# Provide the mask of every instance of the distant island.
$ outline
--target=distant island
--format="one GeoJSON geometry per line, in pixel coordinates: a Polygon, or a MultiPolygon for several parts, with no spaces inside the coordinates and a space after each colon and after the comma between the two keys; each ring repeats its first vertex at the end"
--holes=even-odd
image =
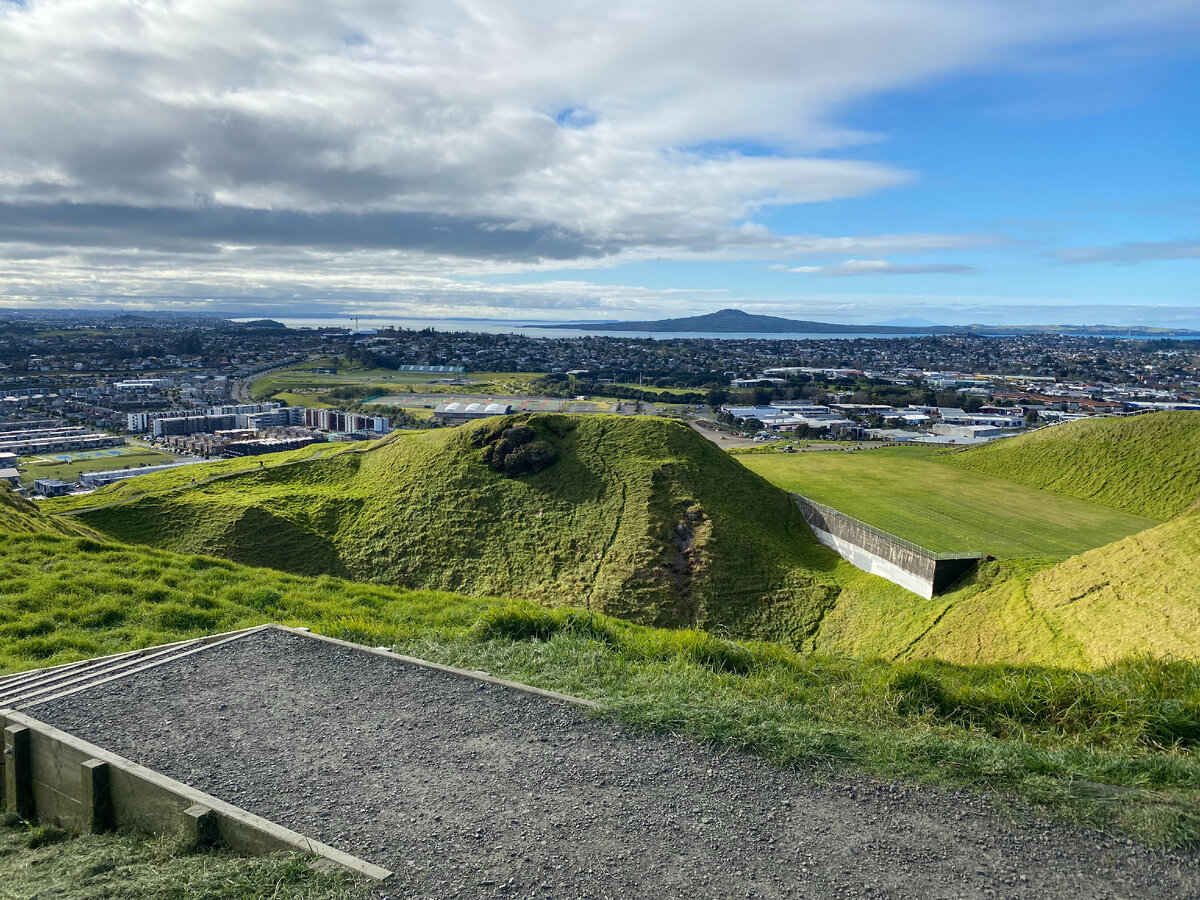
{"type": "Polygon", "coordinates": [[[576,329],[582,327],[608,331],[630,331],[775,334],[788,333],[874,334],[920,334],[949,333],[968,329],[943,326],[911,327],[875,325],[843,325],[791,319],[773,316],[751,314],[735,309],[724,309],[711,314],[651,321],[617,322],[595,322],[542,326],[544,327],[576,329]]]}
{"type": "Polygon", "coordinates": [[[931,335],[948,334],[1008,335],[1027,333],[1046,333],[1087,336],[1158,337],[1200,337],[1200,332],[1184,329],[1147,328],[1134,326],[1074,325],[996,326],[977,324],[955,326],[943,325],[845,325],[752,314],[736,309],[723,309],[711,314],[649,321],[560,323],[538,325],[544,328],[628,332],[733,334],[797,334],[931,335]]]}

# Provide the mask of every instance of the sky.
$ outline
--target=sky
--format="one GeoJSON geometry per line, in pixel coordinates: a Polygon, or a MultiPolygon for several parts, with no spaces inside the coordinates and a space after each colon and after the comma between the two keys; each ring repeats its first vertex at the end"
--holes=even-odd
{"type": "Polygon", "coordinates": [[[1200,328],[1200,5],[1193,0],[655,0],[338,0],[0,0],[0,307],[145,309],[275,317],[361,315],[587,321],[690,315],[724,309],[841,323],[1105,324],[1200,328]]]}

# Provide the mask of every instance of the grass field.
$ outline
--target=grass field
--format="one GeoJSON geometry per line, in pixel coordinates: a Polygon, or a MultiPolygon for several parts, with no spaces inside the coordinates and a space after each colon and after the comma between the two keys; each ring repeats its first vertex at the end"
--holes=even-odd
{"type": "Polygon", "coordinates": [[[953,464],[955,456],[933,448],[899,447],[847,453],[748,454],[736,456],[740,463],[787,491],[799,493],[936,552],[980,551],[999,558],[1036,557],[1064,558],[1149,528],[1161,521],[1085,500],[1019,484],[1005,478],[974,471],[953,464]]]}
{"type": "Polygon", "coordinates": [[[176,461],[178,457],[172,454],[136,445],[75,453],[54,453],[39,457],[23,457],[19,464],[22,484],[32,484],[36,479],[55,478],[69,482],[76,481],[81,473],[158,465],[176,461]]]}

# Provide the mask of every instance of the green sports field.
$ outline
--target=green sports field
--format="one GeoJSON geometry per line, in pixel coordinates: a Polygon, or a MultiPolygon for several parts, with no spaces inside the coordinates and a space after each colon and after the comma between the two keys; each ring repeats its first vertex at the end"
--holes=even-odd
{"type": "Polygon", "coordinates": [[[140,446],[133,445],[124,447],[115,447],[76,453],[49,453],[42,456],[24,458],[20,461],[21,483],[32,484],[36,479],[55,478],[68,482],[77,480],[80,474],[87,472],[104,471],[163,464],[178,461],[178,456],[140,446]]]}
{"type": "Polygon", "coordinates": [[[934,448],[900,447],[843,453],[751,454],[736,456],[740,462],[782,488],[803,495],[937,552],[979,551],[1001,558],[1036,557],[1064,558],[1106,544],[1155,525],[1158,520],[1135,515],[1096,503],[1021,485],[1007,479],[970,471],[949,463],[947,453],[934,448]]]}

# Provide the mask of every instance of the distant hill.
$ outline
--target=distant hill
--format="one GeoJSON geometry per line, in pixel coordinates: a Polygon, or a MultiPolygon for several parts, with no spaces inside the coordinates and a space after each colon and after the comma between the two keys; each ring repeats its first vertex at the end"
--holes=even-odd
{"type": "Polygon", "coordinates": [[[210,484],[85,513],[87,524],[119,540],[314,575],[323,573],[400,586],[482,595],[516,596],[587,607],[647,624],[728,629],[731,633],[800,641],[810,634],[838,593],[834,554],[816,543],[788,495],[751,472],[706,439],[680,423],[648,417],[534,415],[491,419],[459,428],[398,436],[373,450],[235,476],[210,484]],[[509,478],[483,460],[484,450],[504,429],[526,424],[558,457],[544,471],[509,478]]]}
{"type": "MultiPolygon", "coordinates": [[[[965,329],[942,326],[920,326],[910,327],[871,325],[842,325],[751,314],[735,309],[725,309],[706,315],[650,321],[583,323],[589,328],[608,331],[638,331],[692,333],[747,333],[760,334],[783,333],[874,334],[950,333],[965,331],[965,329]]],[[[562,324],[543,327],[578,329],[580,324],[562,324]]]]}
{"type": "Polygon", "coordinates": [[[537,327],[579,330],[583,328],[599,331],[628,331],[666,333],[751,334],[866,334],[870,335],[907,334],[973,334],[997,336],[1036,333],[1083,335],[1118,335],[1132,337],[1194,337],[1198,332],[1186,329],[1160,329],[1124,326],[1034,325],[996,325],[975,324],[956,326],[923,324],[845,325],[752,314],[736,309],[725,309],[709,314],[696,316],[645,321],[542,324],[537,327]]]}
{"type": "Polygon", "coordinates": [[[1132,513],[1162,520],[1178,515],[1200,499],[1200,411],[1165,411],[1124,418],[1092,418],[1047,428],[958,453],[946,460],[957,466],[1058,493],[1102,503],[1132,513]]]}

